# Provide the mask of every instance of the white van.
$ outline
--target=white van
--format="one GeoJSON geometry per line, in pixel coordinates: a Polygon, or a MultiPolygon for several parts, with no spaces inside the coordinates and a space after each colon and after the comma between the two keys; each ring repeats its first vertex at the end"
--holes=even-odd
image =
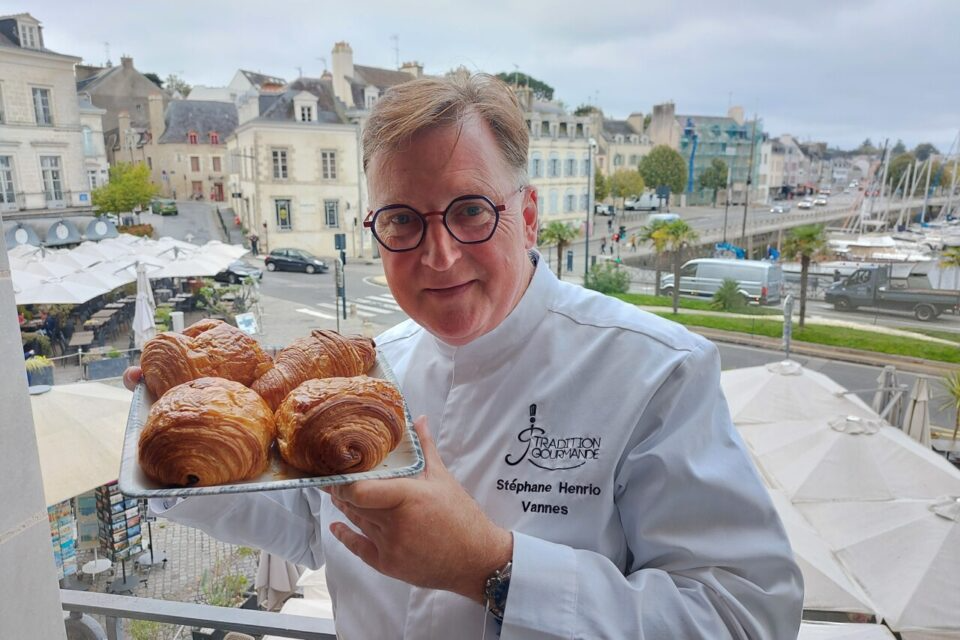
{"type": "Polygon", "coordinates": [[[655,192],[648,192],[639,196],[627,197],[624,202],[624,209],[628,211],[650,211],[658,209],[662,203],[655,192]]]}
{"type": "MultiPolygon", "coordinates": [[[[762,304],[774,304],[780,301],[783,285],[781,264],[767,261],[704,258],[689,261],[682,266],[680,272],[680,294],[704,297],[712,297],[720,287],[725,279],[731,279],[737,281],[741,295],[750,301],[762,304]]],[[[673,274],[665,274],[661,280],[661,291],[666,295],[672,295],[674,284],[673,274]]]]}

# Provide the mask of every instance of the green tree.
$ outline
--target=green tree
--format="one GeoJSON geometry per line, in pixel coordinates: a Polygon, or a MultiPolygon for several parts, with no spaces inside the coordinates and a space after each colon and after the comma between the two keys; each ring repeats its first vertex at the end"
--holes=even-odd
{"type": "Polygon", "coordinates": [[[138,205],[142,208],[146,208],[150,200],[157,194],[158,189],[150,180],[150,171],[146,164],[117,163],[109,169],[109,182],[93,190],[92,195],[92,204],[98,208],[97,215],[108,213],[118,214],[132,211],[138,205]]]}
{"type": "Polygon", "coordinates": [[[609,182],[598,167],[595,171],[594,181],[595,179],[595,201],[600,202],[607,198],[610,193],[610,189],[609,182]]]}
{"type": "Polygon", "coordinates": [[[861,145],[854,150],[854,154],[859,154],[872,155],[877,153],[877,149],[872,142],[872,141],[868,136],[861,144],[861,145]]]}
{"type": "Polygon", "coordinates": [[[150,72],[142,74],[147,78],[153,82],[157,87],[162,89],[164,82],[156,73],[150,72]]]}
{"type": "Polygon", "coordinates": [[[907,152],[907,150],[904,143],[902,139],[898,139],[897,142],[891,150],[891,154],[894,156],[900,155],[907,152]]]}
{"type": "Polygon", "coordinates": [[[703,171],[699,177],[699,185],[701,189],[713,189],[713,206],[716,206],[717,195],[721,189],[725,188],[727,184],[727,175],[728,169],[727,165],[722,159],[714,158],[709,166],[703,171]]]}
{"type": "Polygon", "coordinates": [[[929,157],[931,155],[939,154],[937,147],[930,143],[920,143],[914,148],[913,153],[916,158],[922,162],[926,161],[929,157]]]}
{"type": "Polygon", "coordinates": [[[586,116],[591,115],[595,113],[603,113],[597,106],[586,104],[581,104],[573,112],[575,116],[586,116]]]}
{"type": "Polygon", "coordinates": [[[951,438],[955,441],[960,431],[960,371],[954,371],[941,380],[941,385],[948,397],[947,401],[942,404],[940,410],[953,409],[955,416],[955,427],[951,438]]]}
{"type": "MultiPolygon", "coordinates": [[[[887,177],[887,183],[893,188],[897,187],[908,167],[914,163],[915,159],[912,153],[907,152],[895,156],[890,162],[888,166],[887,177]]],[[[904,185],[904,192],[908,190],[908,185],[904,185]]]]}
{"type": "Polygon", "coordinates": [[[712,299],[711,307],[717,310],[728,311],[736,311],[740,310],[746,305],[746,301],[744,297],[740,292],[739,282],[731,278],[725,278],[720,286],[715,293],[712,299]]]}
{"type": "Polygon", "coordinates": [[[659,296],[661,294],[662,260],[664,254],[666,250],[667,243],[665,234],[660,230],[669,223],[665,220],[656,220],[650,224],[641,228],[638,235],[640,242],[649,242],[652,246],[656,255],[655,264],[655,295],[659,296]]]}
{"type": "Polygon", "coordinates": [[[673,193],[682,193],[687,181],[687,168],[683,157],[675,150],[665,145],[659,145],[651,150],[641,161],[639,165],[639,171],[648,186],[653,187],[668,186],[673,193]]]}
{"type": "Polygon", "coordinates": [[[627,169],[618,169],[611,177],[609,181],[610,189],[610,194],[615,198],[621,198],[621,211],[627,196],[638,196],[644,193],[645,183],[643,178],[637,170],[627,169]]]}
{"type": "Polygon", "coordinates": [[[801,263],[801,271],[800,312],[799,327],[803,329],[805,321],[806,299],[809,266],[812,259],[820,255],[827,245],[827,241],[823,225],[815,224],[796,227],[789,231],[783,245],[782,254],[784,258],[791,259],[799,258],[801,263]]]}
{"type": "Polygon", "coordinates": [[[180,93],[184,98],[188,97],[192,87],[181,77],[175,74],[169,74],[165,80],[164,83],[169,91],[173,92],[175,91],[180,93]]]}
{"type": "Polygon", "coordinates": [[[672,255],[674,283],[672,295],[673,305],[673,313],[677,315],[679,303],[680,270],[683,256],[683,251],[698,239],[698,233],[682,219],[678,219],[666,223],[655,232],[664,236],[666,243],[666,248],[672,255]]]}
{"type": "Polygon", "coordinates": [[[538,99],[545,101],[552,101],[554,93],[554,88],[544,82],[517,70],[516,72],[503,72],[496,74],[498,78],[509,84],[521,85],[529,87],[533,90],[533,95],[538,99]]]}
{"type": "Polygon", "coordinates": [[[579,236],[579,231],[568,224],[557,221],[550,222],[541,232],[539,239],[541,245],[556,245],[557,253],[557,275],[558,279],[562,279],[561,270],[564,250],[573,240],[579,236]]]}

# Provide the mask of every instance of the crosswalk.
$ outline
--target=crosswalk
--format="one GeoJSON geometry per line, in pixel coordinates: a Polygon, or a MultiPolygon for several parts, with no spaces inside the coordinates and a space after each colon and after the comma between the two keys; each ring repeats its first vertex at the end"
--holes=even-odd
{"type": "MultiPolygon", "coordinates": [[[[347,304],[348,314],[354,311],[358,317],[369,319],[394,314],[403,314],[403,312],[390,293],[366,296],[354,299],[348,299],[347,304]]],[[[298,312],[325,319],[335,320],[340,310],[335,302],[324,302],[315,304],[315,308],[297,308],[298,312]]]]}

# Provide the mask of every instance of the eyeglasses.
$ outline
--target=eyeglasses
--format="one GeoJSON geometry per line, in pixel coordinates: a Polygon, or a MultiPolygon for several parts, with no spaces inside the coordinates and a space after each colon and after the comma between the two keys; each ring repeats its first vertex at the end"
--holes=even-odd
{"type": "MultiPolygon", "coordinates": [[[[478,244],[488,241],[493,235],[499,223],[500,213],[506,209],[506,204],[496,205],[487,197],[480,195],[465,195],[455,198],[444,210],[422,213],[405,204],[392,204],[370,212],[362,225],[366,228],[370,228],[374,236],[383,247],[392,252],[410,251],[420,246],[426,234],[427,218],[431,216],[441,216],[445,228],[454,239],[463,244],[478,244]]],[[[512,196],[524,190],[520,187],[512,196]]]]}

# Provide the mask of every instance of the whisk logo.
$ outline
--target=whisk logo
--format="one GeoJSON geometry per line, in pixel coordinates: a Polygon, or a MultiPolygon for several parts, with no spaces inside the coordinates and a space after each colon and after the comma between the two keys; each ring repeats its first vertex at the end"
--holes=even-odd
{"type": "Polygon", "coordinates": [[[529,424],[518,432],[517,439],[524,447],[520,454],[506,454],[504,460],[509,466],[516,466],[525,460],[538,468],[551,471],[558,470],[570,470],[584,465],[587,461],[598,459],[601,445],[601,437],[594,436],[552,437],[546,427],[537,425],[537,405],[532,403],[529,407],[529,424]]]}

